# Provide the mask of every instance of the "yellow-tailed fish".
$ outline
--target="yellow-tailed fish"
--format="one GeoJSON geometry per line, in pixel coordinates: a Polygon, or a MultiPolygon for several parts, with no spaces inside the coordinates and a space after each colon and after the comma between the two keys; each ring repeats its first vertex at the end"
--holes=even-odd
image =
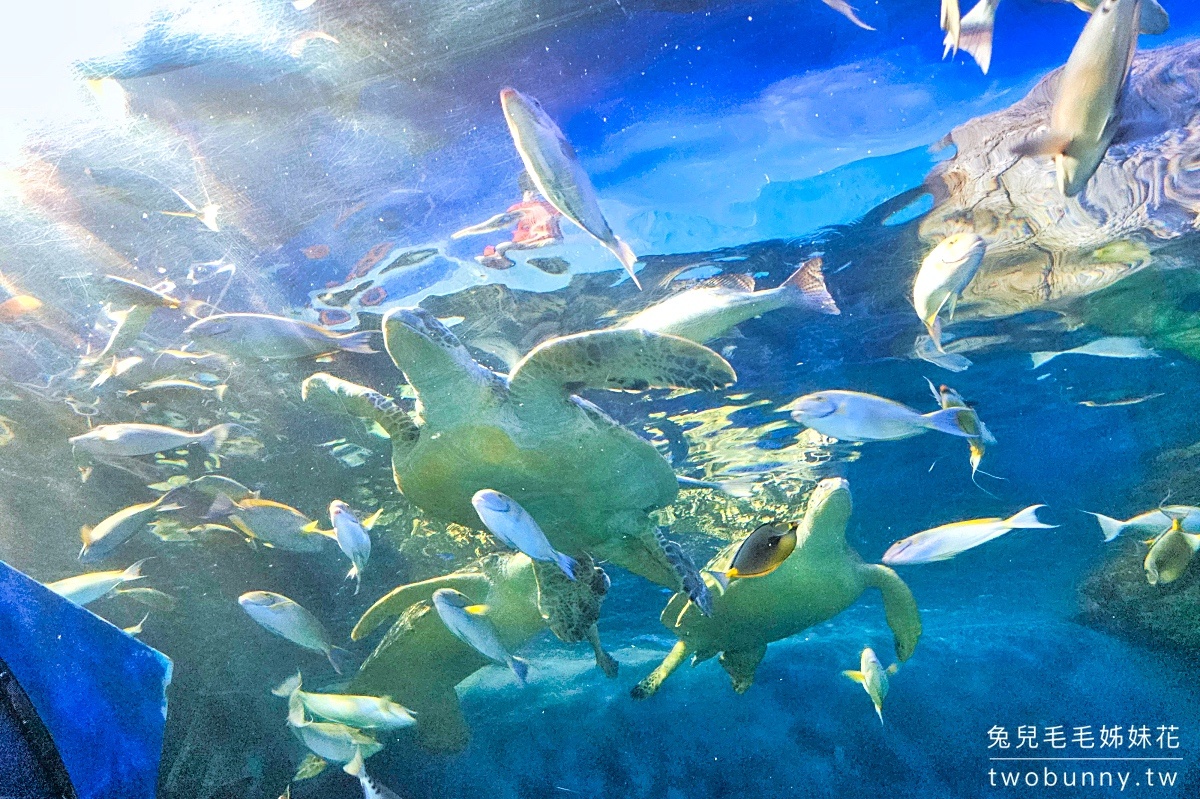
{"type": "Polygon", "coordinates": [[[774,572],[792,553],[796,547],[798,524],[793,522],[785,526],[768,523],[759,526],[744,539],[731,561],[729,569],[723,572],[709,571],[723,589],[727,589],[731,580],[735,579],[761,577],[774,572]]]}
{"type": "Polygon", "coordinates": [[[87,433],[67,439],[74,446],[97,456],[106,457],[121,456],[128,457],[146,455],[173,450],[192,445],[198,445],[210,452],[217,450],[232,434],[240,432],[249,436],[249,431],[241,425],[230,423],[220,424],[198,433],[192,433],[161,425],[134,423],[121,423],[97,426],[87,433]]]}
{"type": "Polygon", "coordinates": [[[984,240],[974,233],[958,233],[944,239],[925,257],[916,276],[913,287],[913,305],[919,317],[925,325],[936,348],[941,351],[941,321],[939,315],[946,308],[948,321],[952,321],[958,300],[977,272],[982,262],[986,247],[984,240]]]}
{"type": "Polygon", "coordinates": [[[329,635],[324,626],[312,613],[291,599],[278,593],[263,591],[250,591],[238,597],[239,604],[253,620],[265,629],[304,648],[325,654],[335,671],[341,675],[348,666],[349,653],[331,643],[329,635]]]}
{"type": "Polygon", "coordinates": [[[322,534],[335,539],[340,549],[351,561],[352,565],[345,578],[356,580],[355,595],[360,591],[362,573],[366,566],[371,552],[371,540],[367,531],[373,527],[382,512],[382,507],[361,523],[346,502],[335,500],[328,506],[332,528],[329,532],[320,530],[314,520],[303,528],[304,532],[322,534]]]}
{"type": "Polygon", "coordinates": [[[502,642],[494,625],[487,616],[488,606],[473,603],[466,595],[453,589],[443,588],[433,592],[432,603],[436,612],[451,633],[485,657],[500,665],[508,666],[522,685],[526,682],[529,666],[525,661],[510,654],[502,642]]]}
{"type": "Polygon", "coordinates": [[[803,396],[784,406],[795,421],[826,436],[845,441],[875,441],[904,439],[933,430],[970,439],[974,434],[964,429],[964,417],[976,415],[971,408],[950,408],[924,414],[900,403],[881,397],[854,391],[828,390],[803,396]]]}
{"type": "Polygon", "coordinates": [[[1115,134],[1117,108],[1136,49],[1141,0],[1100,0],[1086,25],[1059,76],[1057,94],[1051,112],[1048,130],[1031,138],[1013,150],[1022,155],[1050,155],[1054,157],[1058,187],[1065,196],[1070,197],[1080,193],[1100,165],[1115,134]]]}
{"type": "Polygon", "coordinates": [[[787,307],[836,315],[840,312],[824,281],[821,258],[812,258],[802,265],[777,288],[756,290],[753,276],[742,274],[724,274],[704,281],[697,287],[680,292],[637,313],[620,324],[619,328],[638,329],[678,336],[701,344],[724,335],[736,325],[771,311],[787,307]]]}
{"type": "Polygon", "coordinates": [[[385,697],[307,692],[302,690],[301,677],[298,673],[273,690],[274,694],[298,703],[307,713],[327,721],[339,723],[358,729],[383,730],[393,731],[413,726],[417,723],[411,711],[385,697]]]}
{"type": "Polygon", "coordinates": [[[124,570],[118,570],[88,573],[50,583],[46,587],[77,605],[84,606],[108,595],[123,584],[142,578],[141,568],[148,558],[138,561],[124,570]]]}
{"type": "Polygon", "coordinates": [[[348,726],[331,722],[309,722],[302,719],[298,722],[289,717],[289,723],[294,733],[310,751],[327,761],[345,764],[353,760],[355,756],[369,757],[384,748],[374,737],[348,726]]]}
{"type": "Polygon", "coordinates": [[[862,651],[860,658],[860,669],[843,671],[843,675],[860,684],[869,696],[873,704],[882,725],[883,722],[882,709],[883,703],[889,691],[889,676],[895,674],[898,668],[897,664],[893,664],[885,669],[872,648],[868,647],[862,651]]]}
{"type": "Polygon", "coordinates": [[[945,560],[999,537],[1014,529],[1050,529],[1058,526],[1043,523],[1038,520],[1036,512],[1045,505],[1033,505],[1006,519],[994,518],[978,519],[952,523],[918,533],[894,543],[883,556],[882,562],[890,566],[922,564],[945,560]]]}
{"type": "Polygon", "coordinates": [[[616,256],[640,290],[641,286],[634,269],[638,259],[630,247],[613,232],[600,207],[596,193],[573,148],[557,125],[543,109],[537,100],[511,88],[504,88],[500,94],[501,104],[511,136],[528,174],[543,197],[557,210],[594,238],[616,256]]]}
{"type": "Polygon", "coordinates": [[[235,502],[226,494],[217,494],[205,519],[216,522],[227,521],[254,542],[293,552],[325,552],[331,537],[327,532],[317,529],[315,522],[300,511],[290,506],[270,500],[252,497],[235,502]]]}
{"type": "Polygon", "coordinates": [[[164,504],[164,496],[152,502],[133,505],[116,512],[93,527],[86,526],[81,529],[82,549],[79,555],[80,562],[93,563],[108,556],[124,543],[144,529],[159,511],[175,509],[175,506],[164,504]]]}
{"type": "MultiPolygon", "coordinates": [[[[986,445],[995,444],[996,440],[976,412],[969,415],[965,414],[959,417],[960,426],[971,435],[968,439],[973,482],[975,480],[982,458],[986,451],[986,445]]],[[[930,388],[942,408],[971,408],[958,392],[944,384],[938,387],[929,382],[930,388]]]]}
{"type": "Polygon", "coordinates": [[[1200,545],[1200,535],[1185,532],[1182,525],[1187,514],[1170,511],[1169,516],[1171,520],[1170,528],[1159,536],[1151,545],[1144,561],[1144,568],[1148,583],[1153,586],[1170,584],[1180,578],[1188,567],[1200,545]]]}
{"type": "Polygon", "coordinates": [[[576,580],[575,571],[577,565],[574,559],[554,549],[533,517],[515,500],[499,492],[489,489],[485,489],[473,494],[472,504],[482,522],[489,532],[508,546],[523,553],[534,560],[556,564],[571,582],[576,580]]]}
{"type": "Polygon", "coordinates": [[[1123,534],[1132,532],[1137,535],[1159,535],[1173,526],[1173,520],[1178,518],[1181,530],[1190,533],[1200,533],[1200,507],[1181,505],[1166,505],[1159,508],[1144,512],[1126,520],[1115,519],[1102,514],[1084,511],[1097,519],[1105,542],[1111,542],[1123,534]]]}

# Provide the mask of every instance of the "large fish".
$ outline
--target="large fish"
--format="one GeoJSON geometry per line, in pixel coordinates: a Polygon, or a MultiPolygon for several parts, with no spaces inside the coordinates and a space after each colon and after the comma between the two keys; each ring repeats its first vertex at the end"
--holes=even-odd
{"type": "Polygon", "coordinates": [[[1127,520],[1120,520],[1097,513],[1087,512],[1096,518],[1103,534],[1105,542],[1110,542],[1127,532],[1134,532],[1140,535],[1158,536],[1172,526],[1173,517],[1179,516],[1182,530],[1191,533],[1200,533],[1200,507],[1177,505],[1169,505],[1139,514],[1127,520]]]}
{"type": "Polygon", "coordinates": [[[576,580],[575,572],[577,565],[574,559],[554,549],[533,517],[516,501],[497,491],[485,489],[476,493],[472,499],[472,504],[482,522],[489,531],[507,545],[535,560],[556,563],[570,581],[576,580]]]}
{"type": "Polygon", "coordinates": [[[840,314],[839,309],[826,287],[822,273],[822,259],[814,258],[807,261],[777,288],[756,291],[753,276],[743,274],[728,274],[705,280],[697,287],[680,292],[639,312],[620,324],[619,328],[638,329],[678,336],[701,344],[719,337],[742,322],[780,308],[791,307],[829,314],[840,314]]]}
{"type": "Polygon", "coordinates": [[[528,663],[510,654],[499,638],[498,631],[487,616],[488,606],[475,604],[465,595],[455,589],[443,588],[434,592],[431,598],[434,609],[449,631],[456,637],[488,659],[498,664],[508,666],[523,685],[527,681],[528,663]]]}
{"type": "Polygon", "coordinates": [[[331,536],[327,532],[316,529],[315,522],[300,511],[285,504],[256,497],[249,497],[235,502],[231,497],[222,493],[216,496],[205,519],[211,522],[227,521],[253,542],[259,542],[285,551],[310,553],[325,551],[331,536]]]}
{"type": "Polygon", "coordinates": [[[1098,168],[1115,134],[1117,126],[1116,111],[1137,46],[1141,0],[1101,0],[1085,27],[1059,77],[1057,94],[1051,113],[1049,129],[1014,149],[1021,155],[1054,155],[1058,187],[1069,198],[1079,193],[1098,168]]]}
{"type": "Polygon", "coordinates": [[[924,415],[906,405],[878,396],[854,391],[828,390],[803,396],[785,406],[795,421],[826,436],[845,441],[875,441],[904,439],[932,430],[972,439],[977,433],[968,431],[965,417],[976,416],[971,408],[947,408],[924,415]]]}
{"type": "Polygon", "coordinates": [[[263,591],[250,591],[238,597],[239,604],[253,620],[265,629],[301,647],[325,654],[336,672],[341,675],[348,666],[349,653],[331,643],[329,635],[324,626],[312,613],[291,599],[278,593],[263,591]]]}
{"type": "Polygon", "coordinates": [[[125,583],[142,578],[141,567],[149,559],[143,559],[122,570],[88,573],[46,584],[47,588],[74,603],[83,606],[106,596],[125,583]]]}
{"type": "Polygon", "coordinates": [[[883,703],[889,691],[889,676],[895,673],[898,665],[893,664],[885,669],[872,648],[868,647],[862,651],[860,658],[860,669],[844,671],[843,675],[860,684],[864,689],[871,699],[881,723],[883,723],[882,708],[883,703]]]}
{"type": "Polygon", "coordinates": [[[199,445],[209,452],[215,451],[235,432],[249,433],[243,426],[231,423],[220,424],[199,433],[191,433],[160,425],[136,423],[121,423],[99,426],[84,434],[69,438],[69,443],[94,455],[102,457],[132,457],[173,450],[192,445],[199,445]]]}
{"type": "Polygon", "coordinates": [[[1014,529],[1050,529],[1058,526],[1043,523],[1038,520],[1036,512],[1045,505],[1033,505],[1007,519],[993,518],[971,520],[948,524],[918,533],[894,543],[883,556],[882,562],[890,566],[921,564],[950,559],[959,554],[1001,536],[1014,529]]]}
{"type": "Polygon", "coordinates": [[[960,233],[949,236],[938,244],[923,260],[913,284],[913,306],[927,329],[936,348],[942,352],[940,312],[946,308],[948,319],[952,321],[958,300],[977,272],[982,261],[986,247],[983,239],[974,233],[960,233]]]}
{"type": "Polygon", "coordinates": [[[640,290],[641,286],[634,270],[638,258],[627,244],[617,237],[609,225],[600,207],[594,187],[583,169],[573,148],[557,125],[546,113],[537,100],[511,88],[505,88],[500,93],[501,105],[516,148],[527,171],[542,196],[557,210],[593,237],[617,257],[640,290]]]}
{"type": "Polygon", "coordinates": [[[345,694],[314,693],[302,690],[301,677],[298,673],[273,690],[274,695],[288,698],[294,716],[297,704],[310,714],[330,722],[340,723],[358,729],[383,730],[393,731],[413,726],[417,723],[411,712],[402,706],[386,698],[345,694]]]}
{"type": "Polygon", "coordinates": [[[307,322],[273,315],[249,313],[216,314],[193,323],[185,332],[192,340],[212,351],[237,358],[275,360],[295,360],[322,356],[341,351],[370,354],[376,352],[371,345],[375,332],[361,331],[341,334],[307,322]]]}

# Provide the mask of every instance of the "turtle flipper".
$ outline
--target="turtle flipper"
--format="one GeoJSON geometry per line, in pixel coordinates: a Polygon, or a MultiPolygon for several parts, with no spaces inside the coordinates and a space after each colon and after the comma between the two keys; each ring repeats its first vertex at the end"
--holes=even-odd
{"type": "Polygon", "coordinates": [[[677,590],[681,588],[681,579],[652,533],[643,535],[625,536],[602,542],[593,547],[593,554],[597,560],[607,561],[665,587],[677,590]]]}
{"type": "Polygon", "coordinates": [[[451,689],[431,697],[423,704],[411,708],[418,717],[417,730],[419,743],[425,748],[432,751],[453,753],[462,751],[467,747],[470,737],[470,728],[462,712],[458,697],[455,691],[451,689]]]}
{"type": "Polygon", "coordinates": [[[408,414],[391,398],[370,388],[347,381],[326,373],[317,373],[304,380],[301,384],[302,400],[310,401],[330,410],[346,412],[353,416],[377,422],[390,436],[394,446],[415,443],[419,436],[419,429],[408,414]]]}
{"type": "Polygon", "coordinates": [[[361,640],[389,619],[401,615],[404,611],[417,602],[430,599],[434,591],[443,588],[451,588],[461,592],[477,602],[484,602],[490,587],[490,581],[481,573],[454,573],[448,575],[397,587],[380,599],[366,611],[357,623],[351,633],[352,640],[361,640]]]}
{"type": "Polygon", "coordinates": [[[632,329],[612,329],[586,332],[552,339],[537,346],[516,365],[510,377],[510,388],[516,396],[526,391],[543,392],[547,386],[559,386],[568,394],[587,388],[633,391],[642,391],[654,388],[680,388],[710,390],[726,387],[736,381],[736,375],[729,363],[711,349],[679,337],[632,329]]]}
{"type": "Polygon", "coordinates": [[[916,602],[909,588],[891,568],[878,564],[864,564],[859,567],[866,584],[879,589],[882,594],[887,622],[893,632],[898,660],[902,662],[906,660],[912,655],[922,632],[922,626],[916,602]]]}
{"type": "Polygon", "coordinates": [[[718,661],[730,676],[734,690],[737,694],[742,694],[752,685],[757,667],[765,655],[766,651],[766,645],[762,644],[755,647],[741,650],[723,651],[718,661]]]}
{"type": "Polygon", "coordinates": [[[670,675],[686,658],[690,651],[688,644],[681,640],[675,644],[659,666],[631,690],[631,697],[638,700],[645,699],[655,694],[661,685],[670,675]]]}
{"type": "Polygon", "coordinates": [[[619,665],[617,661],[603,649],[600,639],[597,626],[594,623],[587,632],[587,639],[591,645],[594,651],[597,667],[600,668],[607,678],[612,679],[618,677],[619,665]]]}

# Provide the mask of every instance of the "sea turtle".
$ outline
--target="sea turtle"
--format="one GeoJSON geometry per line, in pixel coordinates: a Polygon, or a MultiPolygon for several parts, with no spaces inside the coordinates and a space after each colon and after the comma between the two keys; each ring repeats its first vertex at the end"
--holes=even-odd
{"type": "Polygon", "coordinates": [[[452,588],[489,607],[487,612],[507,650],[514,651],[547,626],[564,642],[587,639],[593,647],[598,666],[610,677],[616,676],[616,661],[601,648],[596,627],[600,607],[608,588],[608,577],[586,557],[580,559],[576,582],[568,581],[555,564],[538,564],[522,554],[496,554],[452,574],[396,588],[373,605],[355,626],[351,637],[358,641],[395,616],[399,616],[350,684],[351,692],[389,697],[416,712],[421,743],[433,750],[458,750],[466,745],[469,732],[458,705],[455,685],[491,662],[450,633],[431,606],[430,598],[436,589],[452,588]]]}
{"type": "Polygon", "coordinates": [[[421,309],[394,309],[383,318],[386,350],[418,396],[416,423],[379,393],[321,375],[311,376],[302,386],[304,397],[345,400],[343,407],[392,429],[392,467],[396,486],[415,506],[436,519],[479,529],[482,524],[470,501],[477,491],[491,488],[513,498],[532,515],[556,549],[578,559],[586,554],[612,563],[668,587],[678,588],[679,579],[659,546],[649,512],[673,503],[679,489],[670,465],[653,446],[574,393],[585,388],[636,391],[664,387],[710,390],[731,384],[737,378],[729,364],[712,350],[681,338],[637,330],[599,330],[555,338],[536,346],[505,378],[478,364],[453,334],[430,313],[421,309]]]}
{"type": "MultiPolygon", "coordinates": [[[[674,595],[660,616],[664,625],[680,639],[660,665],[631,691],[635,699],[653,696],[664,680],[691,654],[695,664],[720,653],[720,663],[730,675],[735,692],[741,693],[749,688],[768,644],[795,634],[839,614],[855,602],[867,587],[878,588],[882,592],[886,619],[893,632],[899,661],[910,658],[922,631],[916,602],[906,584],[887,566],[865,563],[845,542],[845,530],[851,511],[851,494],[846,480],[834,477],[821,482],[811,495],[794,552],[774,571],[766,576],[733,580],[724,594],[718,594],[714,580],[712,616],[706,616],[680,592],[674,595]]],[[[736,542],[718,553],[706,568],[711,571],[726,572],[741,542],[736,542]]]]}
{"type": "Polygon", "coordinates": [[[1200,41],[1141,52],[1135,57],[1117,112],[1118,129],[1103,161],[1080,195],[1066,199],[1057,188],[1053,158],[1020,155],[1015,151],[1048,123],[1061,69],[1050,73],[1022,99],[1006,109],[972,119],[949,133],[943,144],[955,154],[935,167],[925,182],[935,206],[920,223],[921,242],[929,249],[953,233],[973,232],[985,238],[987,249],[981,268],[959,301],[954,320],[1001,317],[1039,308],[1065,310],[1073,300],[1099,291],[1151,264],[1164,268],[1187,263],[1182,246],[1196,237],[1200,203],[1200,41]]]}

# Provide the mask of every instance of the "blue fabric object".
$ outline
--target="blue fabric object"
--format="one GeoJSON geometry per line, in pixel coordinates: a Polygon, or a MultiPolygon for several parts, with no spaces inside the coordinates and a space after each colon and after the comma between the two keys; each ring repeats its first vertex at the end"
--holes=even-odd
{"type": "MultiPolygon", "coordinates": [[[[0,655],[18,681],[55,742],[79,799],[154,799],[166,716],[166,688],[171,679],[172,661],[92,613],[66,600],[0,561],[0,655]]],[[[0,734],[11,733],[12,727],[0,727],[0,734]]]]}

